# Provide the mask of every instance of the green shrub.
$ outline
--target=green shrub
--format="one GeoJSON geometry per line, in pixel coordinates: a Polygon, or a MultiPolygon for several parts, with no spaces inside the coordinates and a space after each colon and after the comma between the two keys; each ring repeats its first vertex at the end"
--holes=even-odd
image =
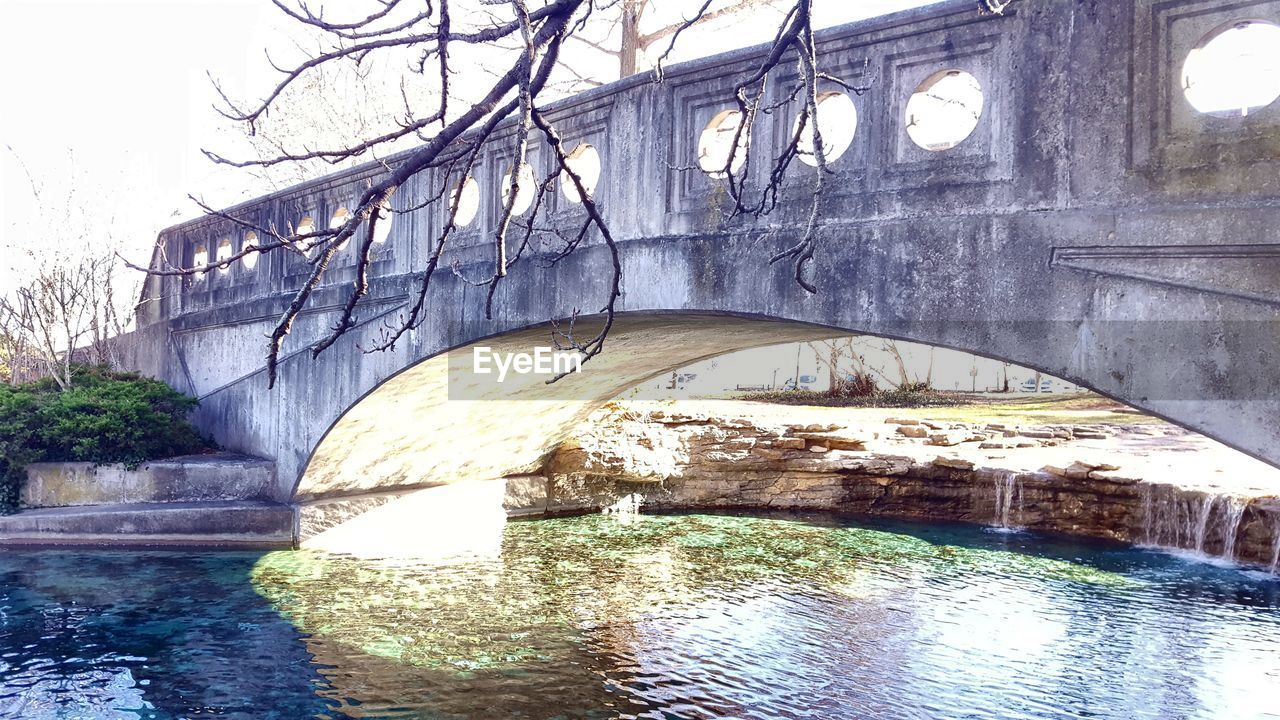
{"type": "Polygon", "coordinates": [[[52,381],[44,380],[17,386],[0,386],[0,513],[14,512],[26,465],[33,462],[83,461],[98,463],[124,463],[132,467],[149,460],[204,451],[211,446],[185,419],[197,401],[172,389],[164,383],[132,373],[114,372],[101,367],[77,367],[72,387],[62,392],[52,381]]]}
{"type": "Polygon", "coordinates": [[[835,383],[826,393],[832,397],[845,398],[863,398],[873,396],[879,391],[874,377],[869,372],[854,372],[843,378],[837,378],[835,383]]]}
{"type": "Polygon", "coordinates": [[[922,391],[913,387],[878,390],[866,395],[833,395],[824,391],[799,390],[768,391],[748,393],[741,396],[743,400],[790,405],[839,407],[901,408],[952,406],[967,404],[968,400],[963,395],[933,390],[922,391]]]}

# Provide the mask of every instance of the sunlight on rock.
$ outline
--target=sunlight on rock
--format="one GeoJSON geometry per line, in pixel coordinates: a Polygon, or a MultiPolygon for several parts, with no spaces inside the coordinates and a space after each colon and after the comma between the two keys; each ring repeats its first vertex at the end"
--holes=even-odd
{"type": "Polygon", "coordinates": [[[505,481],[498,480],[465,482],[414,491],[306,540],[303,548],[368,558],[409,558],[443,560],[452,558],[490,555],[497,552],[506,518],[503,506],[505,481]]]}

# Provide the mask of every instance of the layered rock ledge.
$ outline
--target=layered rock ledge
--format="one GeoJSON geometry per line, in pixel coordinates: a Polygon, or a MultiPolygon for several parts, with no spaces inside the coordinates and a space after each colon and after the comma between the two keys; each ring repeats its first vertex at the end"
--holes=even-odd
{"type": "Polygon", "coordinates": [[[741,403],[722,403],[717,412],[677,410],[675,406],[634,403],[607,405],[549,456],[541,473],[506,478],[506,509],[510,515],[552,514],[638,506],[647,509],[769,509],[824,510],[915,519],[947,520],[1058,532],[1192,550],[1275,570],[1280,556],[1280,502],[1278,477],[1247,463],[1249,479],[1197,475],[1193,458],[1200,439],[1171,426],[1152,429],[1103,424],[1024,427],[967,424],[889,417],[854,426],[828,423],[791,424],[742,412],[741,403]],[[1177,466],[1190,472],[1177,477],[1177,466]]]}

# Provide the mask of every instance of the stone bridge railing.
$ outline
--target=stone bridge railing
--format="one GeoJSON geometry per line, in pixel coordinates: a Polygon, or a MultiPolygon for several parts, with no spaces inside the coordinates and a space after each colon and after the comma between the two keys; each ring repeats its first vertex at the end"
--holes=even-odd
{"type": "MultiPolygon", "coordinates": [[[[1280,19],[1276,2],[1120,2],[1098,7],[1032,0],[1016,3],[1002,16],[980,14],[971,0],[956,1],[823,32],[822,67],[863,92],[850,94],[833,84],[831,92],[847,95],[856,113],[856,125],[842,112],[827,135],[853,133],[847,150],[834,161],[826,215],[873,222],[884,217],[977,214],[1211,200],[1276,195],[1278,113],[1226,117],[1197,113],[1180,92],[1182,61],[1204,38],[1231,21],[1259,17],[1280,19]],[[973,130],[957,146],[935,152],[917,145],[909,131],[911,96],[938,73],[959,70],[975,79],[981,93],[973,130]]],[[[699,140],[718,115],[732,106],[732,84],[758,60],[760,49],[747,49],[670,68],[660,84],[645,74],[559,102],[551,113],[562,129],[569,147],[586,142],[597,152],[602,173],[596,194],[619,238],[655,238],[721,230],[722,183],[699,169],[699,140]]],[[[288,292],[299,285],[308,266],[299,257],[275,253],[199,278],[153,279],[140,325],[288,292]]],[[[310,182],[239,206],[230,213],[256,225],[283,228],[325,223],[352,203],[380,167],[369,166],[310,182]]],[[[474,172],[476,217],[454,240],[450,260],[481,261],[500,211],[502,178],[511,166],[510,124],[492,140],[474,172]]],[[[158,239],[165,257],[186,264],[239,250],[256,237],[224,219],[208,217],[165,230],[158,239]]],[[[374,275],[393,276],[420,270],[423,238],[439,230],[446,209],[440,204],[394,219],[387,240],[375,248],[374,275]]],[[[761,119],[753,144],[752,180],[761,182],[773,155],[792,130],[798,105],[784,102],[779,110],[761,119]]],[[[414,206],[446,180],[427,172],[397,193],[394,208],[414,206]]],[[[1091,247],[1056,253],[1054,262],[1092,267],[1108,265],[1109,252],[1091,247]]],[[[567,227],[583,209],[560,191],[549,198],[548,218],[567,227]]],[[[808,165],[794,163],[789,201],[804,206],[811,178],[808,165]]],[[[333,265],[326,282],[349,282],[354,253],[350,248],[333,265]]],[[[549,152],[535,145],[528,160],[539,178],[552,170],[549,152]]],[[[1091,246],[1124,245],[1127,240],[1100,231],[1088,237],[1091,246]]],[[[771,84],[772,102],[781,101],[792,84],[784,75],[771,84]]],[[[775,222],[787,224],[785,208],[775,222]]]]}

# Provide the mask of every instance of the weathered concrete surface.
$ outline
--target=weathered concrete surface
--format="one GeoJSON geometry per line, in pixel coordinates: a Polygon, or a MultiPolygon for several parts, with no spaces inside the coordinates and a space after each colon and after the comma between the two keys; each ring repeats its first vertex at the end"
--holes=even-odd
{"type": "Polygon", "coordinates": [[[275,495],[275,475],[273,462],[227,453],[180,457],[145,463],[133,470],[121,464],[101,465],[77,462],[32,464],[27,467],[27,478],[21,492],[22,507],[33,508],[138,503],[163,503],[238,500],[269,500],[275,495]]]}
{"type": "MultiPolygon", "coordinates": [[[[622,247],[625,293],[619,308],[636,319],[641,336],[619,327],[605,356],[637,350],[659,319],[693,343],[635,360],[651,375],[736,346],[717,335],[709,314],[756,321],[757,345],[815,330],[870,333],[958,348],[1040,369],[1194,428],[1271,463],[1280,463],[1280,379],[1275,361],[1280,352],[1280,102],[1237,118],[1195,114],[1179,91],[1181,61],[1205,33],[1241,17],[1280,21],[1280,1],[1015,2],[1003,16],[979,15],[969,0],[957,0],[827,31],[819,42],[826,69],[869,91],[853,98],[860,121],[851,148],[837,161],[823,206],[814,281],[823,292],[810,296],[793,283],[789,268],[767,266],[769,255],[793,243],[807,215],[810,175],[794,167],[778,210],[763,224],[723,223],[724,189],[704,174],[675,169],[694,164],[698,136],[712,116],[731,104],[731,86],[760,53],[750,49],[671,68],[660,85],[640,76],[563,101],[550,110],[570,144],[591,142],[605,167],[596,195],[622,247]],[[933,154],[915,146],[904,131],[905,100],[925,77],[951,67],[974,74],[986,99],[975,133],[952,150],[933,154]]],[[[416,417],[423,434],[414,439],[388,404],[365,410],[385,382],[447,351],[600,306],[610,277],[608,256],[595,238],[575,256],[548,268],[539,262],[557,247],[538,244],[495,295],[493,321],[484,319],[484,293],[446,272],[435,275],[425,322],[388,353],[364,354],[383,318],[394,318],[412,298],[426,243],[444,215],[435,207],[395,216],[389,241],[376,248],[370,296],[362,303],[361,326],[313,362],[306,348],[330,327],[355,272],[349,254],[335,262],[289,338],[277,388],[267,392],[263,377],[264,334],[287,304],[307,265],[283,254],[202,279],[150,278],[134,332],[121,349],[134,365],[202,398],[196,421],[228,449],[277,460],[279,496],[319,497],[364,489],[431,485],[465,469],[491,478],[500,462],[364,465],[359,481],[332,475],[320,458],[370,457],[333,423],[354,412],[369,449],[385,431],[391,450],[427,440],[443,453],[457,437],[457,453],[519,445],[500,474],[527,470],[534,447],[550,448],[579,411],[609,398],[614,389],[602,381],[593,397],[565,386],[560,401],[581,404],[512,444],[500,421],[484,433],[471,424],[482,413],[423,400],[455,421],[416,417]]],[[[318,180],[235,208],[231,215],[260,225],[284,227],[307,213],[321,222],[362,189],[374,166],[318,180]]],[[[482,211],[443,259],[473,277],[489,272],[509,127],[498,132],[481,162],[482,211]]],[[[155,255],[189,262],[196,246],[244,240],[235,223],[211,217],[163,231],[155,255]]],[[[794,105],[763,118],[752,152],[766,158],[790,132],[794,105]]],[[[449,178],[416,177],[394,199],[397,210],[415,205],[449,178]]],[[[582,210],[555,194],[546,223],[574,228],[582,210]]],[[[535,146],[530,162],[541,173],[550,169],[548,152],[535,146]]],[[[770,100],[785,100],[786,81],[773,83],[770,100]]],[[[769,163],[751,163],[757,182],[769,163]]],[[[530,417],[512,415],[507,431],[530,417]]]]}
{"type": "Polygon", "coordinates": [[[0,544],[148,545],[254,547],[292,547],[294,543],[294,512],[289,506],[277,503],[254,501],[130,504],[63,507],[31,510],[0,518],[0,544]]]}
{"type": "Polygon", "coordinates": [[[275,468],[270,461],[227,453],[178,457],[144,464],[131,471],[122,465],[95,465],[88,463],[42,463],[29,465],[21,497],[24,511],[0,518],[0,544],[173,545],[181,546],[292,547],[295,539],[295,511],[291,506],[271,500],[276,493],[275,468]]]}

